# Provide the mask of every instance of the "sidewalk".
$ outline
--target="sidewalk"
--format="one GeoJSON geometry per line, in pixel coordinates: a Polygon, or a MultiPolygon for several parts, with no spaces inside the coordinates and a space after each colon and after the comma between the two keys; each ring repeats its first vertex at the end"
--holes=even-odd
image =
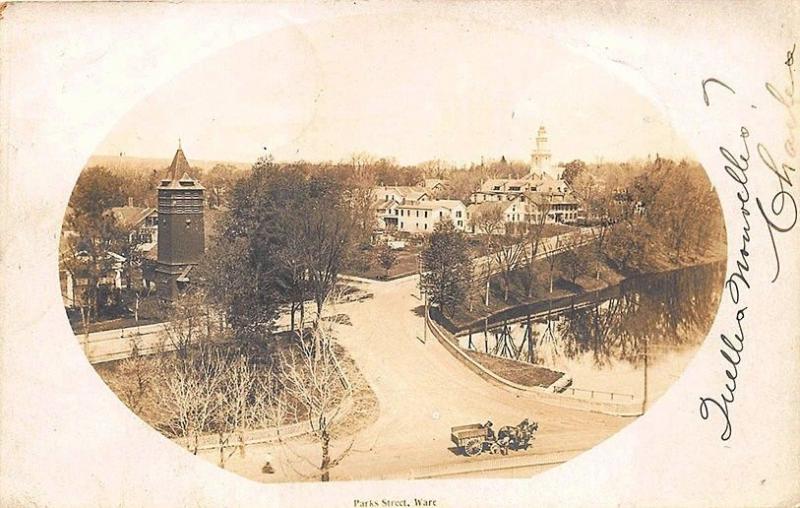
{"type": "MultiPolygon", "coordinates": [[[[425,479],[442,478],[494,471],[498,471],[549,466],[552,467],[564,463],[586,450],[578,449],[538,454],[514,455],[515,451],[509,451],[507,455],[482,455],[472,460],[441,464],[412,469],[410,476],[414,479],[425,479]]],[[[397,478],[407,478],[407,475],[397,475],[397,478]]]]}

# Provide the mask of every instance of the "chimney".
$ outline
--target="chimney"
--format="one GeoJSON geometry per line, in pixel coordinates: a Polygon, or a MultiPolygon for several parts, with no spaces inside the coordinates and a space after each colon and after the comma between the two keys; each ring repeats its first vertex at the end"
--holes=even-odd
{"type": "Polygon", "coordinates": [[[128,197],[128,205],[129,207],[133,207],[134,206],[133,197],[128,197]]]}

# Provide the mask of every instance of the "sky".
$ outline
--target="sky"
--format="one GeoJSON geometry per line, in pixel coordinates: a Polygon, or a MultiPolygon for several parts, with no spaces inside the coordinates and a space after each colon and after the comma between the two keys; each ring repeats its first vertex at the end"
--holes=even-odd
{"type": "Polygon", "coordinates": [[[171,159],[180,138],[188,159],[252,162],[267,151],[278,160],[339,161],[361,152],[407,164],[438,159],[461,165],[502,157],[529,162],[539,125],[547,126],[554,161],[619,161],[655,155],[681,157],[689,155],[687,147],[652,103],[604,67],[566,48],[546,34],[501,27],[479,20],[461,20],[458,24],[435,19],[354,16],[286,28],[239,43],[185,69],[126,114],[94,153],[171,159]]]}

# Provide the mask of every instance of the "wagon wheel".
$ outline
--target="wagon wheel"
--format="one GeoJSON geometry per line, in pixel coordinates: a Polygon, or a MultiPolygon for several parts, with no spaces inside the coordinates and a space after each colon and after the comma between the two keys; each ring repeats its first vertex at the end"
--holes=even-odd
{"type": "Polygon", "coordinates": [[[489,445],[489,453],[494,454],[502,453],[502,449],[500,445],[496,442],[494,442],[489,445]]]}
{"type": "Polygon", "coordinates": [[[464,444],[463,448],[466,455],[469,456],[475,456],[480,454],[482,450],[482,442],[476,438],[472,438],[464,444]]]}

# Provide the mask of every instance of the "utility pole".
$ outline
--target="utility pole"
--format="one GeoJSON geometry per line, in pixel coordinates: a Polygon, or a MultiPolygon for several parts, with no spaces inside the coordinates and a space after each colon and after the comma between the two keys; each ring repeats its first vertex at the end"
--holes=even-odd
{"type": "Polygon", "coordinates": [[[488,309],[489,303],[490,282],[491,276],[491,272],[490,259],[487,253],[486,260],[486,284],[485,301],[485,305],[488,309]]]}
{"type": "MultiPolygon", "coordinates": [[[[419,295],[419,299],[423,299],[422,283],[423,285],[422,276],[422,266],[421,253],[417,253],[418,263],[418,283],[419,295]]],[[[427,311],[427,306],[426,309],[427,311]]]]}
{"type": "MultiPolygon", "coordinates": [[[[429,308],[428,304],[427,291],[423,291],[422,276],[422,265],[421,254],[417,254],[418,264],[418,277],[419,299],[423,301],[423,329],[422,339],[421,340],[424,345],[427,341],[427,321],[429,317],[429,308]]],[[[418,335],[416,339],[420,340],[418,335]]]]}
{"type": "Polygon", "coordinates": [[[649,340],[647,336],[645,336],[644,341],[644,363],[643,386],[643,398],[642,413],[646,412],[647,402],[648,380],[648,344],[649,340]]]}
{"type": "Polygon", "coordinates": [[[428,305],[427,292],[424,295],[424,309],[423,332],[423,344],[427,343],[427,326],[428,315],[429,308],[428,310],[428,305]]]}

